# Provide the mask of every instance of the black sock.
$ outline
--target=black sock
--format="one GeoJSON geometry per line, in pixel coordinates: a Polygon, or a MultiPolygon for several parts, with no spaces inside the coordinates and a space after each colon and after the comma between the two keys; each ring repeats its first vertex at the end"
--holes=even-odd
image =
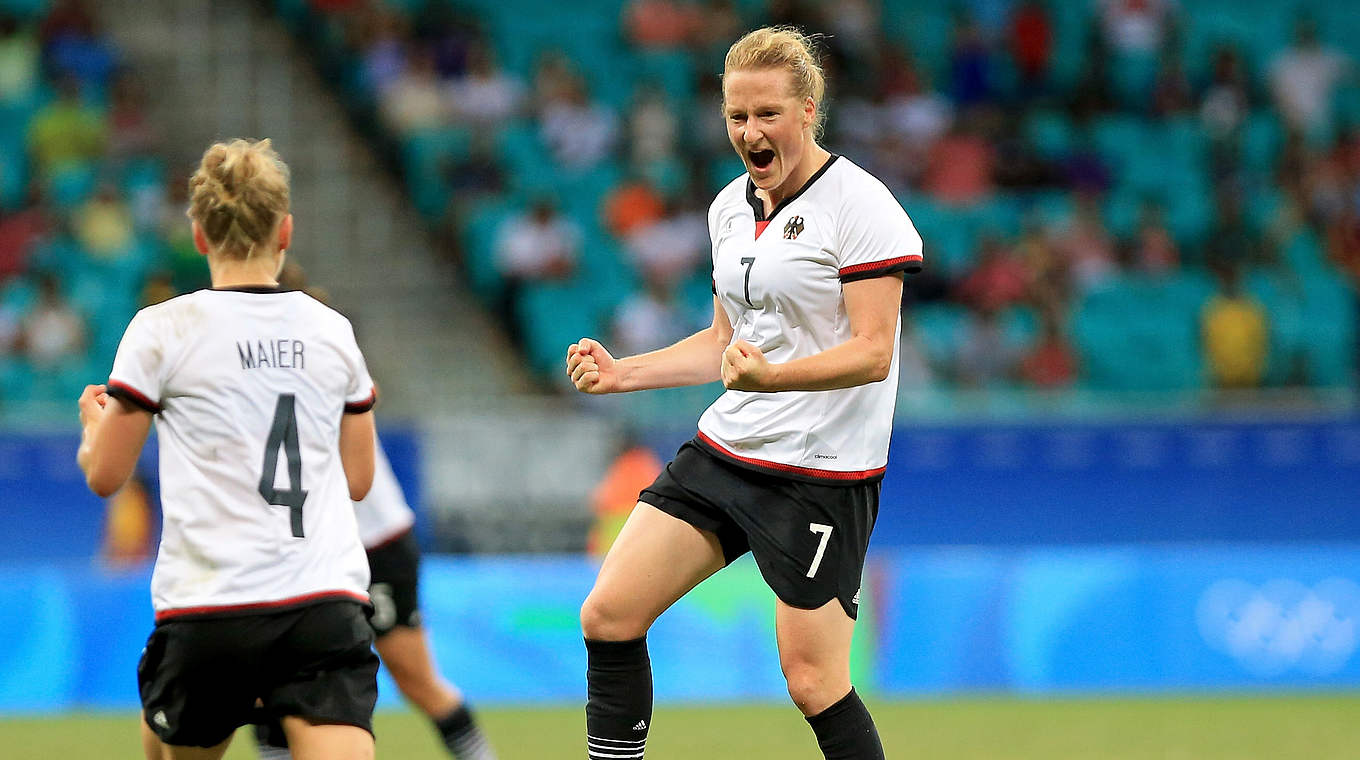
{"type": "Polygon", "coordinates": [[[450,753],[458,760],[494,760],[494,755],[487,740],[478,727],[468,706],[464,703],[445,717],[433,721],[450,753]]]}
{"type": "Polygon", "coordinates": [[[588,656],[586,721],[588,753],[590,760],[635,760],[643,757],[647,735],[652,715],[652,677],[645,637],[633,640],[618,642],[585,640],[588,656]]]}
{"type": "Polygon", "coordinates": [[[819,714],[806,718],[816,735],[819,747],[827,760],[884,760],[885,756],[874,721],[853,687],[846,696],[819,714]]]}

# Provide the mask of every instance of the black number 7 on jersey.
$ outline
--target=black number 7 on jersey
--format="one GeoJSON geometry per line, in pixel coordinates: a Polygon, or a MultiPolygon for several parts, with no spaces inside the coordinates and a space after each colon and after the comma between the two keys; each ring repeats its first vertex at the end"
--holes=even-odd
{"type": "Polygon", "coordinates": [[[258,491],[268,504],[289,507],[292,536],[303,538],[303,505],[308,494],[302,487],[302,467],[295,409],[295,394],[279,394],[270,431],[265,446],[261,477],[258,491]],[[275,482],[280,447],[284,452],[287,465],[289,487],[285,490],[276,489],[275,482]]]}

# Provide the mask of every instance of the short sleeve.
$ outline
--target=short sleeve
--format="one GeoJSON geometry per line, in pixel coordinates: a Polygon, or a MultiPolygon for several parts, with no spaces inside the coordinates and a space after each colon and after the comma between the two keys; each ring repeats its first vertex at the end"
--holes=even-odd
{"type": "Polygon", "coordinates": [[[374,408],[377,398],[376,387],[368,371],[365,360],[357,344],[351,323],[347,320],[343,320],[345,337],[342,343],[345,363],[349,371],[349,380],[346,392],[344,411],[347,414],[357,414],[367,412],[374,408]]]}
{"type": "Polygon", "coordinates": [[[875,181],[874,186],[861,193],[855,193],[846,198],[838,220],[838,256],[839,278],[844,282],[875,278],[899,272],[917,273],[922,267],[922,240],[905,212],[887,188],[875,181]]]}
{"type": "Polygon", "coordinates": [[[134,316],[121,339],[107,385],[108,395],[154,414],[161,411],[160,401],[164,382],[164,347],[159,336],[153,328],[154,319],[144,310],[134,316]]]}

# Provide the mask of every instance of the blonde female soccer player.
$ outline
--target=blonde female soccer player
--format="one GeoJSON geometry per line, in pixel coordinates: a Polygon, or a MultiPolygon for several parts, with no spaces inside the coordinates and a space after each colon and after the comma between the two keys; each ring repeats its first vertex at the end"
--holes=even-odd
{"type": "Polygon", "coordinates": [[[369,491],[374,471],[374,387],[348,320],[304,293],[279,291],[276,279],[291,239],[288,170],[268,142],[231,141],[210,146],[190,182],[194,245],[207,257],[213,287],[142,309],[124,333],[107,385],[87,386],[79,402],[84,435],[77,459],[93,491],[109,496],[127,480],[155,418],[159,440],[163,530],[151,586],[156,621],[137,670],[147,758],[220,759],[235,729],[256,717],[255,706],[281,721],[298,760],[373,757],[371,726],[378,663],[365,613],[369,572],[351,504],[369,491]]]}
{"type": "Polygon", "coordinates": [[[878,505],[895,402],[902,273],[920,269],[922,242],[906,214],[883,184],[846,158],[831,154],[817,143],[823,113],[824,79],[809,39],[792,28],[761,28],[742,37],[729,50],[724,64],[722,106],[729,139],[748,170],[719,193],[707,214],[713,257],[714,319],[710,328],[655,352],[615,360],[599,342],[586,338],[568,348],[567,371],[577,389],[589,393],[611,393],[722,381],[727,390],[700,418],[697,433],[644,492],[605,561],[580,613],[588,654],[587,749],[593,760],[642,758],[651,717],[651,674],[644,636],[655,619],[682,595],[748,550],[776,596],[776,639],[789,693],[807,720],[826,759],[884,758],[874,722],[850,683],[849,657],[863,564],[878,505]]]}

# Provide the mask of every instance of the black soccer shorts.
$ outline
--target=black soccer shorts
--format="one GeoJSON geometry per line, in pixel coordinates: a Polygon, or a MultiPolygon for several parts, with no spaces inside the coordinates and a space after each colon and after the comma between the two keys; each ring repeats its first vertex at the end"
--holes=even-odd
{"type": "Polygon", "coordinates": [[[369,621],[378,639],[398,626],[417,628],[421,623],[419,604],[419,548],[413,531],[407,531],[367,552],[371,576],[369,595],[375,611],[369,621]]]}
{"type": "Polygon", "coordinates": [[[360,603],[347,601],[328,601],[286,611],[221,618],[172,620],[158,624],[150,636],[137,670],[144,720],[160,739],[169,745],[211,747],[225,741],[239,727],[266,715],[277,721],[289,715],[303,717],[315,723],[353,725],[372,732],[372,715],[377,696],[378,657],[372,651],[373,634],[360,603]],[[257,698],[263,703],[260,711],[255,710],[257,698]]]}
{"type": "Polygon", "coordinates": [[[766,582],[781,601],[800,609],[817,609],[835,597],[852,619],[857,617],[861,579],[868,544],[878,510],[880,481],[839,484],[819,484],[785,478],[729,463],[692,441],[685,443],[655,482],[641,493],[640,500],[717,536],[728,564],[750,550],[766,582]]]}

